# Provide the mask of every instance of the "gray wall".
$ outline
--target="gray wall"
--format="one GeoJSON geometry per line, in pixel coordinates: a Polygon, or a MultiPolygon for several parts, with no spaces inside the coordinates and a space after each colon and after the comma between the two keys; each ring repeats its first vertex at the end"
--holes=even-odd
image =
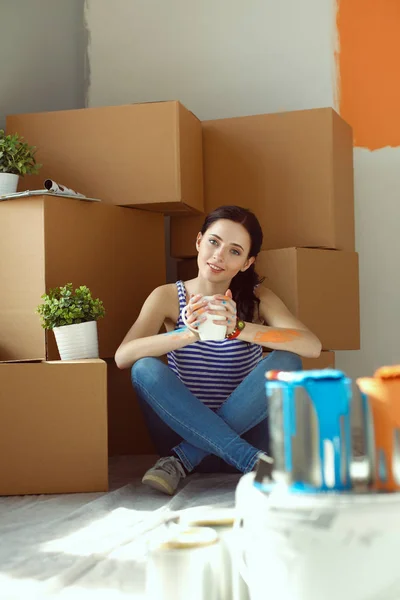
{"type": "Polygon", "coordinates": [[[86,38],[83,19],[83,8],[84,0],[0,0],[0,21],[1,25],[0,44],[0,128],[4,128],[6,115],[10,114],[80,108],[84,106],[85,96],[85,82],[84,71],[86,47],[86,38]]]}
{"type": "Polygon", "coordinates": [[[90,33],[89,56],[91,77],[88,95],[88,106],[95,106],[174,99],[178,99],[202,120],[295,109],[331,106],[333,99],[333,54],[334,0],[157,0],[86,0],[86,24],[90,33]]]}

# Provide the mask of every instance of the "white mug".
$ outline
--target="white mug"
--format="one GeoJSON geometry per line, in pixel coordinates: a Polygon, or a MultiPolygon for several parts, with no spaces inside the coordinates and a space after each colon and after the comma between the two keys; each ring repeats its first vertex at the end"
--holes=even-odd
{"type": "MultiPolygon", "coordinates": [[[[208,313],[202,313],[206,318],[206,320],[200,323],[197,329],[188,324],[186,318],[186,311],[189,305],[186,305],[182,310],[181,316],[186,327],[192,331],[199,334],[200,340],[205,341],[221,341],[225,339],[227,327],[213,323],[214,320],[223,320],[225,317],[208,313]]],[[[220,305],[210,304],[210,308],[213,310],[222,310],[223,306],[220,305]]],[[[202,300],[210,302],[213,298],[213,296],[204,296],[202,300]]]]}

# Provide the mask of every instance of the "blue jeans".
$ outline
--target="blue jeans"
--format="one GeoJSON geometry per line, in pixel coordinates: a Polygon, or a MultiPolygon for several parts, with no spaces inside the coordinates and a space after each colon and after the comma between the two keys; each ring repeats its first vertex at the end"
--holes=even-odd
{"type": "Polygon", "coordinates": [[[268,452],[267,404],[265,390],[265,373],[269,370],[298,370],[303,367],[299,356],[286,351],[274,351],[262,360],[216,411],[211,410],[192,394],[167,365],[155,358],[149,357],[138,360],[133,366],[131,371],[132,383],[138,395],[140,404],[151,436],[160,455],[168,455],[173,450],[188,471],[192,471],[210,454],[216,455],[240,472],[245,473],[251,471],[257,462],[260,451],[268,452]],[[247,432],[251,434],[250,441],[243,435],[247,432]]]}

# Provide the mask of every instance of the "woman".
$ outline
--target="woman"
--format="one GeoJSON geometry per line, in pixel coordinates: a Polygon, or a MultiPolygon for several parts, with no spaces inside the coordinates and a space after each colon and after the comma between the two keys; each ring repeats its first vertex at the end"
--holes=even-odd
{"type": "Polygon", "coordinates": [[[260,455],[268,452],[267,406],[265,395],[265,372],[269,370],[301,370],[301,357],[319,357],[321,342],[294,316],[274,293],[262,285],[255,271],[254,262],[261,248],[263,235],[259,222],[251,211],[237,206],[222,206],[208,215],[196,240],[198,275],[193,280],[158,287],[147,298],[138,317],[115,354],[116,365],[121,369],[132,368],[132,379],[152,438],[161,457],[143,477],[142,482],[167,494],[173,494],[184,477],[195,469],[218,470],[218,461],[233,466],[237,471],[245,473],[254,469],[260,455]],[[199,341],[198,328],[208,313],[216,316],[215,323],[226,327],[226,339],[219,341],[199,341]],[[187,303],[186,317],[190,328],[184,326],[181,313],[187,303]],[[262,359],[263,348],[275,351],[262,359]],[[168,366],[157,358],[168,354],[168,366]],[[213,296],[212,302],[204,300],[205,296],[213,296]],[[159,333],[163,324],[167,333],[159,333]]]}

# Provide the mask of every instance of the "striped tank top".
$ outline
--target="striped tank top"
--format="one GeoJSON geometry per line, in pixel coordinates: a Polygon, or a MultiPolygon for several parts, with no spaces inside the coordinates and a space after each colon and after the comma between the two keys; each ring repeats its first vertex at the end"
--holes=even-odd
{"type": "MultiPolygon", "coordinates": [[[[193,394],[211,409],[217,409],[230,395],[243,380],[254,368],[262,358],[262,346],[245,342],[239,339],[227,340],[219,341],[198,341],[183,348],[167,353],[169,367],[193,394]]],[[[183,281],[177,281],[176,285],[178,290],[179,304],[179,316],[175,329],[185,327],[181,317],[182,309],[187,305],[186,292],[183,281]]]]}

